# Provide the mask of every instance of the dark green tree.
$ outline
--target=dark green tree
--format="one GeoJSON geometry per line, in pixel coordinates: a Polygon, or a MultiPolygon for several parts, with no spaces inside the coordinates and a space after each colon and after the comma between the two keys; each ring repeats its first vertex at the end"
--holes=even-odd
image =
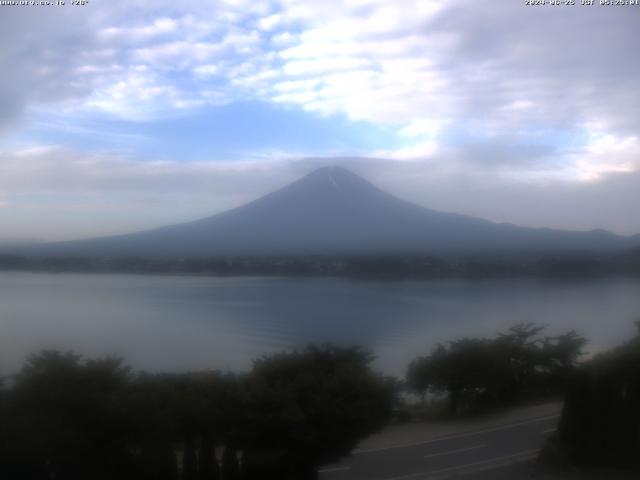
{"type": "Polygon", "coordinates": [[[451,415],[460,414],[462,401],[469,410],[487,404],[493,405],[512,401],[519,397],[561,390],[581,353],[586,341],[572,331],[557,337],[542,337],[544,326],[526,323],[516,325],[492,338],[467,338],[450,342],[446,345],[439,344],[430,355],[418,358],[409,365],[406,376],[407,382],[416,390],[423,393],[428,390],[448,395],[451,415]]]}
{"type": "Polygon", "coordinates": [[[501,350],[496,348],[493,342],[485,339],[474,339],[468,338],[451,342],[448,346],[438,345],[430,356],[418,358],[409,367],[407,375],[408,382],[417,389],[423,391],[428,388],[436,392],[448,395],[450,415],[458,414],[461,400],[474,402],[484,396],[499,396],[504,388],[504,384],[508,383],[509,367],[508,359],[501,350]]]}
{"type": "Polygon", "coordinates": [[[638,322],[638,334],[632,339],[621,346],[599,355],[578,370],[573,377],[566,397],[557,435],[548,447],[547,451],[561,450],[571,462],[589,465],[640,468],[640,322],[638,322]]]}
{"type": "Polygon", "coordinates": [[[334,461],[351,452],[359,440],[380,428],[389,416],[392,403],[392,393],[382,378],[372,372],[370,365],[373,356],[359,348],[317,347],[311,346],[302,351],[274,355],[257,360],[247,382],[248,392],[245,425],[246,468],[249,478],[295,479],[299,480],[315,478],[317,466],[334,461]]]}
{"type": "Polygon", "coordinates": [[[16,378],[8,408],[12,420],[10,436],[13,447],[11,468],[23,473],[16,478],[56,478],[64,480],[91,477],[97,479],[118,478],[129,478],[130,465],[126,444],[127,420],[119,400],[128,380],[130,370],[118,359],[109,358],[82,363],[76,354],[46,351],[28,359],[25,366],[16,378]]]}
{"type": "Polygon", "coordinates": [[[176,374],[132,374],[120,359],[109,358],[85,361],[75,354],[46,351],[31,357],[9,387],[0,390],[0,473],[3,478],[27,480],[72,480],[89,478],[100,480],[227,480],[259,478],[280,480],[314,478],[317,466],[348,454],[360,439],[380,427],[389,414],[392,394],[386,383],[370,370],[371,355],[354,348],[310,347],[302,352],[276,354],[256,361],[253,370],[244,376],[207,372],[176,374]]]}

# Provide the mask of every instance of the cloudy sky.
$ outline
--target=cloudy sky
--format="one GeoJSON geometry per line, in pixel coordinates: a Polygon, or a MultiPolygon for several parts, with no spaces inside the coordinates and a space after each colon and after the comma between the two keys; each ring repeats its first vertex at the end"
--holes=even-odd
{"type": "Polygon", "coordinates": [[[640,232],[640,105],[640,6],[524,6],[524,1],[294,0],[90,0],[86,6],[72,6],[69,0],[65,6],[0,6],[0,239],[63,239],[124,232],[196,218],[236,206],[279,187],[321,165],[342,164],[399,196],[433,208],[526,225],[580,229],[605,228],[624,234],[640,232]]]}

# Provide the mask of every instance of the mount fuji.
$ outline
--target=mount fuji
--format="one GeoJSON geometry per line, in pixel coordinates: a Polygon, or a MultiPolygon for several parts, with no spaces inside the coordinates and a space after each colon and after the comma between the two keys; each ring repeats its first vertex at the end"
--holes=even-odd
{"type": "Polygon", "coordinates": [[[341,167],[323,167],[283,188],[237,208],[192,222],[173,225],[125,235],[43,244],[27,247],[26,252],[39,256],[174,258],[199,258],[227,255],[387,254],[512,253],[571,251],[611,251],[625,249],[640,244],[640,236],[628,237],[619,236],[603,230],[577,231],[526,228],[504,223],[495,223],[484,219],[432,210],[403,200],[381,190],[364,179],[341,167]]]}

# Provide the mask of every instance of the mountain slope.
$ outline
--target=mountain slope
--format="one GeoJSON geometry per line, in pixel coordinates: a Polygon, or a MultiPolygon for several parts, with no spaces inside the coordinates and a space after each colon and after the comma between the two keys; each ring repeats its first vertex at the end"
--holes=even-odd
{"type": "Polygon", "coordinates": [[[132,234],[78,241],[52,243],[30,250],[38,255],[83,256],[121,256],[186,258],[226,255],[303,254],[328,253],[447,253],[471,252],[577,250],[608,250],[629,247],[640,242],[630,237],[620,237],[604,231],[578,232],[523,228],[508,224],[498,224],[472,217],[435,211],[401,200],[379,189],[360,177],[341,167],[324,167],[283,188],[238,208],[193,222],[174,225],[132,234]]]}

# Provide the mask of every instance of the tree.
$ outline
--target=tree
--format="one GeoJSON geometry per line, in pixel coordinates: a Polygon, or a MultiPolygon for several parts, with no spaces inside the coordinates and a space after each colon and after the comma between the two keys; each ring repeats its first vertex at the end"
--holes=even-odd
{"type": "Polygon", "coordinates": [[[349,453],[361,438],[379,429],[390,415],[392,395],[383,379],[374,374],[370,369],[371,355],[357,348],[319,347],[310,346],[301,352],[281,353],[257,360],[247,381],[248,397],[245,422],[247,434],[243,440],[247,450],[247,467],[257,470],[260,462],[263,471],[259,478],[297,479],[315,478],[317,466],[334,461],[349,453]],[[271,477],[265,476],[264,467],[270,470],[271,477]]]}
{"type": "Polygon", "coordinates": [[[354,348],[310,347],[302,352],[284,353],[258,359],[249,375],[233,375],[210,371],[179,374],[132,374],[121,360],[112,358],[85,361],[75,354],[49,351],[30,357],[10,388],[0,391],[0,473],[2,477],[26,480],[72,480],[88,478],[99,480],[198,480],[272,478],[279,480],[313,478],[319,464],[332,461],[350,452],[359,439],[380,427],[390,412],[391,392],[384,381],[370,370],[370,354],[354,348]],[[220,466],[214,457],[214,451],[222,453],[220,466]]]}
{"type": "Polygon", "coordinates": [[[406,377],[409,384],[419,392],[430,390],[448,395],[451,415],[459,414],[461,401],[465,400],[472,409],[486,403],[493,404],[512,401],[520,396],[545,391],[552,387],[562,386],[581,353],[585,340],[572,331],[557,337],[541,337],[545,327],[530,323],[514,325],[493,339],[479,338],[465,338],[436,346],[431,355],[417,358],[408,367],[406,377]]]}
{"type": "Polygon", "coordinates": [[[572,462],[588,465],[630,467],[640,468],[640,376],[640,323],[638,323],[638,334],[623,345],[597,356],[581,368],[574,374],[566,397],[557,435],[546,449],[547,453],[561,451],[572,462]]]}
{"type": "Polygon", "coordinates": [[[459,412],[461,399],[467,399],[471,401],[477,401],[483,396],[497,396],[501,389],[508,366],[508,359],[502,355],[500,350],[496,349],[490,340],[466,338],[451,342],[448,346],[438,345],[430,356],[419,358],[410,365],[407,375],[409,383],[421,390],[430,389],[439,393],[445,393],[449,396],[450,414],[454,415],[459,412]]]}
{"type": "Polygon", "coordinates": [[[19,478],[42,478],[79,479],[89,477],[97,479],[118,478],[128,478],[128,456],[126,450],[126,423],[124,414],[119,403],[120,394],[126,386],[129,370],[119,359],[109,358],[82,363],[79,356],[69,353],[46,351],[30,357],[16,379],[9,402],[9,413],[12,420],[10,430],[12,449],[12,464],[9,468],[19,474],[19,478]]]}

